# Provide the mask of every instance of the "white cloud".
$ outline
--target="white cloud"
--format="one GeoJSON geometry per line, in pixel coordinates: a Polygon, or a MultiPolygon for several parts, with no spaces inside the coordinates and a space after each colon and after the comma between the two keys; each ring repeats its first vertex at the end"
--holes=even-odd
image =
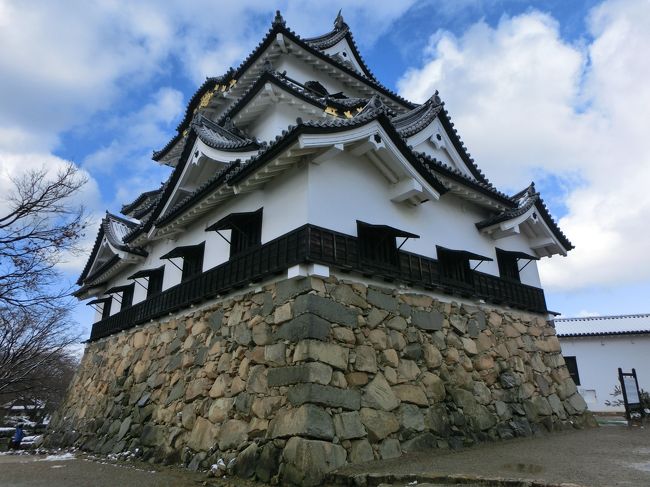
{"type": "MultiPolygon", "coordinates": [[[[260,0],[215,3],[211,0],[160,2],[145,0],[138,2],[67,0],[61,2],[0,0],[0,162],[0,191],[6,191],[8,175],[16,176],[20,171],[45,164],[54,169],[67,162],[53,154],[66,132],[73,130],[97,138],[97,130],[110,135],[103,145],[85,157],[82,166],[90,179],[81,196],[98,222],[106,207],[116,210],[120,204],[132,200],[139,192],[156,187],[169,171],[150,162],[151,152],[166,142],[184,108],[182,93],[170,88],[160,89],[150,97],[145,95],[143,105],[137,105],[126,114],[116,115],[114,110],[136,93],[147,93],[148,84],[159,87],[158,76],[185,77],[198,86],[206,76],[219,75],[242,61],[270,26],[276,7],[282,9],[289,26],[302,35],[319,34],[330,28],[338,7],[320,3],[283,1],[276,5],[260,0]],[[118,185],[111,187],[116,170],[122,175],[118,185]],[[90,174],[102,179],[103,201],[97,182],[90,174]]],[[[371,43],[414,2],[362,1],[345,0],[342,5],[347,19],[358,25],[373,24],[359,39],[363,43],[371,43]]],[[[83,265],[85,257],[70,256],[61,268],[75,272],[83,265]]],[[[95,234],[86,236],[85,245],[92,245],[95,234]]]]}
{"type": "Polygon", "coordinates": [[[560,177],[574,178],[579,173],[581,185],[570,190],[566,202],[568,213],[559,223],[576,246],[566,259],[556,257],[541,264],[543,279],[550,289],[566,289],[646,280],[650,278],[650,229],[646,224],[650,209],[650,194],[642,185],[650,176],[650,148],[646,142],[650,121],[644,108],[650,106],[650,65],[643,56],[650,51],[650,2],[614,0],[604,2],[591,12],[589,20],[590,37],[577,45],[561,39],[557,22],[545,13],[533,12],[510,18],[504,17],[495,28],[480,21],[459,37],[441,30],[431,38],[422,67],[408,71],[399,83],[400,93],[422,101],[439,88],[456,125],[478,163],[496,184],[512,189],[526,185],[533,174],[553,173],[560,177]]]}

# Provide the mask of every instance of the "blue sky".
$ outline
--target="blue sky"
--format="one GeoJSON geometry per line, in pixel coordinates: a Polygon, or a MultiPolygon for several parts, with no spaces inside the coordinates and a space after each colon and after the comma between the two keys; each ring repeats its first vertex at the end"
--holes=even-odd
{"type": "MultiPolygon", "coordinates": [[[[352,30],[367,63],[383,83],[413,101],[423,101],[438,88],[462,137],[479,166],[500,189],[513,193],[535,180],[550,209],[577,248],[565,258],[543,259],[541,269],[550,308],[571,316],[649,312],[646,297],[650,290],[650,229],[645,227],[650,213],[650,195],[639,182],[650,177],[650,150],[645,142],[649,129],[650,89],[646,80],[650,78],[650,3],[646,0],[563,1],[475,0],[298,2],[250,0],[230,4],[205,0],[189,2],[37,1],[0,0],[0,179],[0,190],[7,187],[9,177],[28,167],[56,167],[66,161],[74,161],[91,179],[81,198],[96,220],[108,209],[113,212],[145,190],[156,188],[170,172],[150,160],[151,152],[167,143],[184,112],[186,103],[206,76],[222,74],[229,66],[237,66],[268,30],[275,8],[281,8],[288,25],[303,37],[329,32],[339,7],[352,30]]],[[[69,281],[75,281],[86,256],[71,258],[61,267],[69,281]]],[[[87,326],[90,314],[81,307],[75,314],[87,326]]],[[[88,233],[88,244],[94,239],[94,229],[88,233]]]]}

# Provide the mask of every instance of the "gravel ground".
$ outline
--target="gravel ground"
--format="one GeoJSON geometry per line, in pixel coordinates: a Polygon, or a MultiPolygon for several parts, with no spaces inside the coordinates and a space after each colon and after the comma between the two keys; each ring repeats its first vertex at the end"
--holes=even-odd
{"type": "MultiPolygon", "coordinates": [[[[637,487],[650,486],[650,427],[630,427],[619,425],[606,425],[593,429],[558,433],[539,438],[513,440],[487,444],[458,452],[436,451],[407,455],[395,460],[368,463],[364,465],[346,468],[343,472],[352,475],[367,473],[378,475],[428,474],[440,476],[459,476],[501,479],[522,479],[547,482],[551,484],[570,483],[592,487],[632,486],[637,487]]],[[[407,481],[389,483],[396,486],[408,485],[407,481]]]]}

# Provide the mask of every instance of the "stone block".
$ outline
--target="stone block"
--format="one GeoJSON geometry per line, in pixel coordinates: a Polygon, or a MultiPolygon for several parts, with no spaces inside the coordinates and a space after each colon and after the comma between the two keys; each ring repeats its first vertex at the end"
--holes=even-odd
{"type": "Polygon", "coordinates": [[[388,349],[382,351],[380,355],[381,357],[381,363],[388,365],[392,367],[397,367],[399,363],[399,358],[396,351],[393,349],[388,349]]]}
{"type": "Polygon", "coordinates": [[[332,329],[332,334],[335,340],[341,342],[349,344],[355,344],[356,338],[352,330],[345,327],[341,327],[337,326],[332,329]]]}
{"type": "Polygon", "coordinates": [[[325,474],[342,466],[346,463],[347,453],[342,446],[327,442],[294,437],[288,440],[282,454],[285,463],[284,476],[282,480],[283,484],[294,484],[308,487],[322,485],[325,474]]]}
{"type": "Polygon", "coordinates": [[[191,401],[198,397],[203,396],[207,392],[211,385],[211,381],[206,378],[202,378],[191,381],[187,387],[185,397],[186,402],[191,401]]]}
{"type": "Polygon", "coordinates": [[[332,368],[328,365],[318,362],[312,362],[293,366],[273,368],[268,370],[267,375],[267,382],[270,387],[275,387],[300,383],[316,383],[326,385],[330,383],[332,376],[332,368]]]}
{"type": "Polygon", "coordinates": [[[445,385],[442,379],[437,375],[430,372],[424,372],[420,378],[421,382],[425,389],[425,393],[432,403],[440,402],[444,400],[446,396],[446,390],[445,385]]]}
{"type": "Polygon", "coordinates": [[[230,383],[230,378],[226,374],[222,374],[217,377],[214,382],[208,394],[213,399],[221,397],[225,395],[227,390],[230,383]]]}
{"type": "Polygon", "coordinates": [[[282,452],[280,448],[276,447],[273,442],[267,442],[261,449],[256,466],[255,473],[258,479],[264,482],[268,483],[278,470],[280,464],[280,460],[282,452]]]}
{"type": "Polygon", "coordinates": [[[361,345],[355,348],[356,356],[354,366],[355,370],[359,371],[364,372],[376,373],[378,369],[377,364],[375,352],[373,348],[365,345],[361,345]]]}
{"type": "Polygon", "coordinates": [[[438,368],[442,364],[443,358],[441,353],[438,348],[431,344],[427,343],[423,345],[423,354],[425,362],[428,368],[438,368]]]}
{"type": "MultiPolygon", "coordinates": [[[[403,332],[395,330],[390,330],[389,333],[389,340],[388,338],[389,346],[392,348],[399,351],[404,350],[407,344],[405,338],[403,332]]],[[[409,334],[409,331],[407,329],[406,334],[409,334]]]]}
{"type": "Polygon", "coordinates": [[[274,312],[274,322],[276,325],[281,324],[289,320],[293,317],[291,303],[286,303],[282,305],[277,307],[274,312]]]}
{"type": "Polygon", "coordinates": [[[307,338],[311,338],[319,340],[325,340],[330,333],[331,323],[312,313],[305,313],[283,324],[274,335],[275,340],[287,340],[291,342],[295,342],[307,338]]]}
{"type": "Polygon", "coordinates": [[[397,458],[401,456],[402,452],[400,444],[398,440],[396,439],[389,438],[380,443],[378,450],[380,455],[382,459],[386,460],[387,459],[397,458]]]}
{"type": "Polygon", "coordinates": [[[336,368],[343,370],[347,370],[349,350],[339,345],[315,340],[302,340],[297,345],[295,349],[293,358],[294,362],[310,360],[322,362],[330,365],[336,368]]]}
{"type": "Polygon", "coordinates": [[[224,398],[222,397],[213,402],[209,409],[208,414],[208,418],[211,422],[216,424],[221,423],[228,418],[229,413],[232,409],[234,405],[235,398],[224,398]]]}
{"type": "Polygon", "coordinates": [[[399,316],[394,316],[387,320],[384,324],[390,329],[398,331],[405,331],[408,325],[406,321],[403,317],[399,316]]]}
{"type": "Polygon", "coordinates": [[[219,433],[218,439],[219,449],[222,451],[237,449],[247,440],[248,436],[249,424],[245,421],[235,419],[231,419],[223,424],[219,433]]]}
{"type": "Polygon", "coordinates": [[[428,399],[422,387],[416,385],[406,384],[402,384],[391,387],[395,395],[401,402],[405,402],[422,406],[428,406],[428,399]]]}
{"type": "Polygon", "coordinates": [[[237,477],[242,478],[250,478],[255,474],[259,453],[257,443],[252,443],[237,455],[234,467],[234,472],[237,477]]]}
{"type": "Polygon", "coordinates": [[[144,446],[148,446],[152,447],[157,446],[164,440],[164,432],[162,426],[156,425],[150,423],[145,425],[140,436],[140,443],[144,446]]]}
{"type": "Polygon", "coordinates": [[[405,358],[417,361],[422,359],[424,355],[423,348],[421,344],[417,343],[411,343],[405,346],[403,351],[403,355],[405,358]]]}
{"type": "Polygon", "coordinates": [[[369,381],[367,373],[361,372],[351,372],[345,375],[347,383],[351,387],[360,387],[366,385],[369,381]]]}
{"type": "Polygon", "coordinates": [[[368,287],[367,298],[368,303],[381,309],[394,313],[398,311],[398,300],[393,296],[383,291],[373,287],[368,287]]]}
{"type": "Polygon", "coordinates": [[[299,406],[306,403],[322,405],[323,406],[341,408],[349,410],[359,410],[361,401],[361,395],[359,391],[352,389],[341,389],[325,385],[315,384],[297,384],[289,388],[288,393],[288,399],[291,404],[295,406],[299,406]]]}
{"type": "Polygon", "coordinates": [[[421,372],[418,366],[414,361],[404,359],[400,361],[397,371],[398,371],[398,376],[400,380],[411,381],[415,380],[419,376],[421,372]]]}
{"type": "Polygon", "coordinates": [[[352,328],[357,327],[357,319],[358,311],[355,311],[330,299],[313,294],[299,295],[294,302],[294,315],[297,316],[306,313],[314,314],[331,323],[337,323],[352,328]]]}
{"type": "Polygon", "coordinates": [[[269,438],[284,438],[294,436],[299,436],[318,439],[331,440],[334,438],[334,427],[332,419],[328,413],[322,408],[311,404],[305,404],[297,408],[280,410],[271,422],[269,426],[269,438]]]}
{"type": "Polygon", "coordinates": [[[282,280],[276,283],[275,288],[275,304],[280,305],[293,298],[299,295],[304,294],[312,290],[311,278],[296,278],[292,279],[282,280]]]}
{"type": "Polygon", "coordinates": [[[449,318],[449,323],[451,326],[458,334],[463,335],[467,333],[467,318],[463,316],[456,314],[452,314],[449,318]]]}
{"type": "Polygon", "coordinates": [[[441,330],[444,320],[444,316],[438,310],[426,311],[421,311],[417,310],[412,312],[411,319],[413,325],[421,329],[429,331],[434,331],[441,330]]]}
{"type": "Polygon", "coordinates": [[[195,451],[206,451],[213,447],[216,441],[216,439],[219,433],[219,428],[214,425],[208,420],[199,416],[196,420],[187,444],[188,447],[195,451]]]}
{"type": "Polygon", "coordinates": [[[365,437],[367,433],[362,423],[358,411],[344,413],[336,414],[333,419],[336,435],[340,440],[347,440],[365,437]]]}
{"type": "Polygon", "coordinates": [[[348,305],[350,305],[365,309],[369,307],[367,302],[359,295],[352,289],[352,287],[346,284],[339,284],[332,290],[331,294],[334,299],[339,302],[348,305]]]}
{"type": "Polygon", "coordinates": [[[388,315],[388,311],[380,310],[376,308],[372,308],[368,314],[366,318],[367,325],[371,328],[376,328],[388,315]]]}
{"type": "Polygon", "coordinates": [[[282,403],[282,398],[278,396],[273,396],[269,397],[263,397],[255,398],[252,404],[251,409],[254,415],[260,418],[265,419],[270,418],[274,413],[278,409],[282,403]]]}
{"type": "Polygon", "coordinates": [[[248,327],[247,323],[243,322],[240,322],[233,327],[233,339],[238,343],[242,345],[248,345],[252,340],[252,335],[251,331],[248,327]]]}
{"type": "Polygon", "coordinates": [[[368,437],[371,442],[377,442],[382,440],[391,434],[399,431],[400,425],[398,420],[395,414],[388,412],[370,408],[362,408],[360,411],[360,418],[368,433],[368,437]]]}
{"type": "Polygon", "coordinates": [[[387,348],[388,340],[385,331],[381,329],[374,329],[369,332],[368,337],[368,341],[372,344],[375,349],[379,350],[383,350],[387,348]]]}
{"type": "MultiPolygon", "coordinates": [[[[208,323],[210,327],[213,331],[218,331],[221,327],[223,323],[224,314],[222,310],[218,310],[211,314],[208,319],[208,323]]],[[[180,326],[179,329],[180,331],[180,326]]]]}
{"type": "Polygon", "coordinates": [[[270,345],[266,345],[264,348],[264,359],[267,364],[278,366],[285,365],[286,361],[286,345],[282,342],[270,345]]]}
{"type": "Polygon", "coordinates": [[[476,343],[473,339],[469,338],[462,337],[461,340],[463,348],[466,354],[470,355],[471,356],[476,355],[478,352],[476,343]]]}
{"type": "Polygon", "coordinates": [[[165,405],[168,405],[184,396],[185,392],[185,383],[183,380],[179,380],[173,387],[169,393],[165,402],[165,405]]]}
{"type": "Polygon", "coordinates": [[[372,461],[374,460],[374,455],[373,450],[370,444],[365,438],[361,440],[353,441],[350,447],[349,460],[351,464],[357,464],[372,461]]]}
{"type": "Polygon", "coordinates": [[[576,392],[565,401],[578,413],[583,413],[587,408],[586,403],[580,394],[576,392]]]}
{"type": "Polygon", "coordinates": [[[265,323],[260,323],[252,327],[252,336],[253,342],[257,345],[261,346],[270,344],[273,340],[271,329],[269,325],[265,323]]]}
{"type": "Polygon", "coordinates": [[[436,448],[437,442],[435,436],[428,432],[424,432],[406,441],[402,442],[401,447],[404,452],[408,453],[422,451],[430,449],[436,448]]]}
{"type": "Polygon", "coordinates": [[[390,411],[398,407],[400,402],[384,377],[381,373],[377,373],[373,379],[365,388],[362,396],[361,403],[362,406],[386,411],[390,411]]]}
{"type": "Polygon", "coordinates": [[[424,416],[418,407],[412,404],[401,404],[396,413],[402,429],[416,431],[423,431],[425,428],[424,416]]]}

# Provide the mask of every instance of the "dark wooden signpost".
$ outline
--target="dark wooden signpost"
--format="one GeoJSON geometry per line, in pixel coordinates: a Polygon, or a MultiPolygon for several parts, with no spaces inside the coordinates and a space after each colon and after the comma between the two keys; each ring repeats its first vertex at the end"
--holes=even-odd
{"type": "Polygon", "coordinates": [[[621,368],[618,368],[619,379],[623,396],[626,413],[626,418],[628,421],[635,420],[639,420],[643,418],[645,414],[642,402],[635,369],[633,368],[631,373],[624,373],[621,368]]]}

